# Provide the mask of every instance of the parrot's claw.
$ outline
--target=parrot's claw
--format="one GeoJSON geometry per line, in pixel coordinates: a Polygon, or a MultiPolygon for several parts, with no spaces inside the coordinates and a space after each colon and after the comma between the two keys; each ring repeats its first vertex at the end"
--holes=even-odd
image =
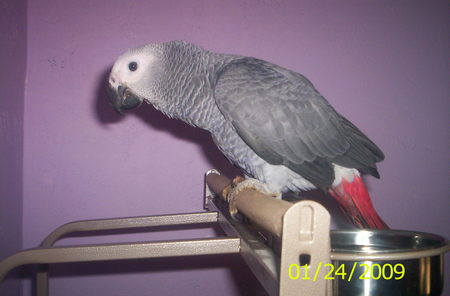
{"type": "Polygon", "coordinates": [[[245,178],[241,176],[236,176],[231,182],[231,183],[222,190],[222,194],[226,199],[227,202],[229,202],[229,197],[234,188],[236,188],[238,185],[240,183],[246,180],[245,179],[245,178]]]}
{"type": "Polygon", "coordinates": [[[236,196],[241,192],[246,189],[250,189],[255,190],[263,194],[271,196],[278,199],[281,199],[282,193],[280,192],[275,192],[271,191],[267,185],[263,183],[256,179],[250,178],[246,179],[240,176],[236,176],[232,181],[230,185],[223,189],[222,194],[226,199],[229,205],[229,212],[232,218],[236,218],[238,211],[236,205],[236,196]]]}

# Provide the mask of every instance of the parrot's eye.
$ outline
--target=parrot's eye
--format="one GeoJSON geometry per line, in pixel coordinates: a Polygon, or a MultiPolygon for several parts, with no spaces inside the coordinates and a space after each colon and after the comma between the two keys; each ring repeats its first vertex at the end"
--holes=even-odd
{"type": "Polygon", "coordinates": [[[129,70],[132,71],[136,71],[138,67],[137,63],[135,62],[130,62],[128,65],[129,70]]]}

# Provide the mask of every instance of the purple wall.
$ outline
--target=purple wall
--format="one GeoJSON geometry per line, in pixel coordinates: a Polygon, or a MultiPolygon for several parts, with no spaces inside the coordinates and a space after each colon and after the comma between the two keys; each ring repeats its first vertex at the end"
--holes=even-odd
{"type": "MultiPolygon", "coordinates": [[[[24,119],[23,115],[24,101],[24,88],[26,65],[26,1],[0,0],[0,260],[22,248],[22,185],[23,164],[22,160],[23,152],[23,129],[24,119]]],[[[11,296],[21,294],[21,283],[17,278],[18,272],[11,274],[5,283],[0,284],[0,295],[11,296]]]]}
{"type": "MultiPolygon", "coordinates": [[[[228,165],[210,142],[206,134],[169,120],[147,106],[121,119],[107,106],[104,88],[105,75],[118,55],[127,49],[144,43],[184,39],[212,50],[260,57],[306,74],[337,109],[362,129],[385,151],[387,158],[380,166],[381,180],[367,179],[380,213],[393,228],[426,231],[449,236],[448,211],[450,205],[448,181],[449,137],[449,42],[448,1],[345,1],[258,1],[70,1],[43,0],[28,2],[28,64],[25,106],[23,240],[24,247],[35,247],[52,229],[68,221],[80,219],[202,211],[203,173],[212,166],[230,172],[228,165]]],[[[52,295],[211,295],[211,288],[219,295],[256,295],[259,287],[240,261],[233,256],[224,258],[196,258],[103,264],[76,264],[53,267],[50,285],[52,295]]],[[[158,239],[214,235],[211,229],[195,229],[186,233],[178,231],[141,235],[126,234],[115,237],[63,239],[60,244],[101,241],[122,241],[126,239],[158,239]]],[[[30,285],[26,283],[24,295],[30,295],[30,285]]]]}

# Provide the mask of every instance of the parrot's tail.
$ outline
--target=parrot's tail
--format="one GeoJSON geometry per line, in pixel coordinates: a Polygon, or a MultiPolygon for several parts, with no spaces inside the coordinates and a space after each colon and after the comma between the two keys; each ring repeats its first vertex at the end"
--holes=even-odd
{"type": "Polygon", "coordinates": [[[350,182],[343,178],[341,183],[329,190],[329,193],[337,200],[350,222],[359,228],[380,229],[390,229],[387,225],[379,216],[374,208],[369,194],[360,176],[355,176],[352,182],[350,182]]]}

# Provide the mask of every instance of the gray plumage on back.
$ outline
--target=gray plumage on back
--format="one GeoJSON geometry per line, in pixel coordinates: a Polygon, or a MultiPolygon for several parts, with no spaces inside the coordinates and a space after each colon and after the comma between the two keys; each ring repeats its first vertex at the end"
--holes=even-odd
{"type": "Polygon", "coordinates": [[[255,177],[266,183],[275,190],[296,190],[316,187],[326,189],[333,187],[337,168],[354,169],[378,177],[376,163],[384,158],[382,151],[350,122],[334,110],[306,78],[299,74],[262,60],[246,57],[214,53],[185,42],[176,41],[160,44],[154,44],[128,51],[118,59],[113,68],[110,77],[111,103],[119,112],[123,107],[130,109],[144,102],[150,103],[171,118],[176,118],[209,131],[218,147],[231,162],[244,169],[247,175],[255,177]],[[136,71],[129,65],[137,62],[136,71]]]}

